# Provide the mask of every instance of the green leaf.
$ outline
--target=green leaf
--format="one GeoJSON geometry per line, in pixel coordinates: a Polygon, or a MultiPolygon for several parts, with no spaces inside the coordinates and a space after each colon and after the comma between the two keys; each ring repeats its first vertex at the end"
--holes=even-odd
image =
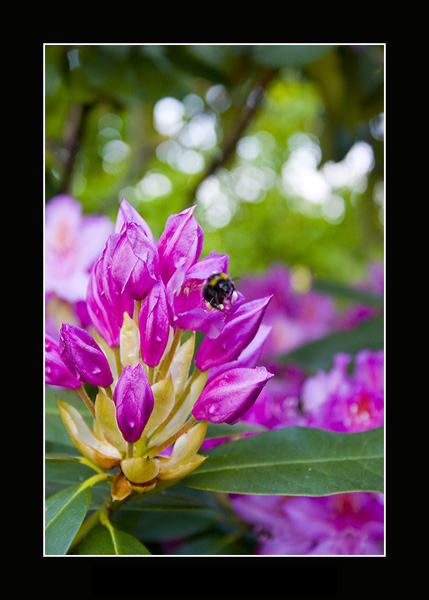
{"type": "Polygon", "coordinates": [[[339,433],[318,429],[303,427],[289,427],[263,433],[219,446],[204,453],[208,458],[195,472],[183,479],[181,484],[200,489],[231,493],[270,495],[291,495],[320,496],[353,491],[383,491],[384,459],[384,427],[360,433],[339,433]]]}
{"type": "Polygon", "coordinates": [[[256,424],[240,422],[233,425],[231,425],[224,423],[218,424],[208,423],[207,431],[204,439],[212,439],[224,437],[228,437],[238,435],[243,433],[256,432],[261,432],[265,430],[264,427],[256,424]]]}
{"type": "Polygon", "coordinates": [[[45,515],[45,550],[47,555],[64,555],[67,551],[83,520],[90,504],[92,492],[90,487],[83,487],[82,484],[75,484],[56,493],[46,500],[45,515]]]}
{"type": "Polygon", "coordinates": [[[160,542],[168,540],[186,538],[209,528],[213,525],[213,521],[216,517],[216,513],[212,510],[206,510],[202,509],[197,511],[191,510],[162,510],[132,511],[132,503],[130,503],[130,510],[119,510],[115,515],[115,524],[123,529],[131,531],[146,543],[151,542],[160,542]]]}
{"type": "Polygon", "coordinates": [[[111,527],[108,528],[102,525],[97,525],[87,535],[79,547],[78,552],[79,555],[150,555],[149,550],[138,540],[129,534],[111,527]]]}
{"type": "Polygon", "coordinates": [[[383,349],[384,345],[384,318],[380,316],[364,322],[361,325],[350,331],[332,334],[320,339],[301,346],[292,351],[277,357],[282,363],[295,364],[303,366],[308,372],[315,372],[319,369],[326,370],[332,368],[334,355],[340,352],[344,352],[353,355],[357,354],[361,349],[368,349],[374,351],[383,349]]]}
{"type": "Polygon", "coordinates": [[[261,64],[273,67],[301,67],[321,58],[331,52],[336,47],[333,45],[312,45],[276,44],[271,45],[257,45],[252,47],[252,55],[255,61],[261,64]]]}
{"type": "Polygon", "coordinates": [[[318,291],[330,295],[338,296],[351,301],[361,303],[382,307],[384,306],[384,296],[365,291],[359,290],[354,287],[338,282],[321,279],[314,281],[313,288],[318,291]]]}

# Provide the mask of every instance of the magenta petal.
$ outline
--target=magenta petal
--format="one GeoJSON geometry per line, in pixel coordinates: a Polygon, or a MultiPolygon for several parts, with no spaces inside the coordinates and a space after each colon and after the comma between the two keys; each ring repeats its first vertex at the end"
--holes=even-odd
{"type": "Polygon", "coordinates": [[[111,254],[110,250],[111,238],[109,238],[102,252],[96,262],[91,272],[88,285],[87,294],[87,307],[91,320],[97,331],[103,338],[111,348],[119,345],[120,329],[123,323],[123,316],[126,311],[130,316],[133,314],[134,302],[133,298],[127,293],[122,293],[118,285],[116,285],[111,276],[111,254]]]}
{"type": "Polygon", "coordinates": [[[158,365],[166,347],[168,341],[170,324],[170,311],[167,299],[165,287],[161,279],[149,290],[144,298],[138,316],[138,321],[140,333],[141,353],[143,362],[149,366],[153,366],[158,365]]]}
{"type": "Polygon", "coordinates": [[[125,222],[131,221],[135,222],[142,228],[144,232],[151,241],[154,242],[153,235],[151,230],[149,226],[146,222],[137,211],[137,210],[130,205],[124,198],[121,202],[119,210],[117,216],[114,229],[114,233],[119,234],[125,222]]]}
{"type": "Polygon", "coordinates": [[[80,381],[103,387],[107,387],[114,381],[105,354],[88,332],[76,326],[69,324],[63,324],[60,329],[59,346],[61,357],[65,364],[74,376],[80,381]]]}
{"type": "Polygon", "coordinates": [[[123,226],[121,232],[112,236],[111,249],[111,271],[113,280],[119,287],[122,293],[127,293],[137,300],[141,300],[146,292],[157,281],[158,273],[158,254],[155,246],[136,222],[126,222],[123,226]]]}
{"type": "Polygon", "coordinates": [[[195,357],[196,366],[203,371],[237,359],[241,353],[249,344],[255,336],[259,328],[267,306],[272,296],[256,300],[242,303],[234,312],[231,316],[227,317],[224,328],[216,339],[205,338],[202,342],[195,357]]]}
{"type": "Polygon", "coordinates": [[[210,369],[207,381],[208,382],[216,376],[225,371],[235,368],[241,367],[252,368],[256,367],[259,361],[262,351],[265,342],[272,329],[271,326],[261,324],[256,335],[240,354],[238,358],[233,361],[216,366],[210,369]]]}
{"type": "Polygon", "coordinates": [[[268,380],[274,376],[263,367],[258,367],[254,369],[242,368],[231,369],[217,376],[207,384],[194,406],[192,413],[196,419],[208,421],[214,423],[222,423],[235,424],[253,404],[268,380]]]}
{"type": "Polygon", "coordinates": [[[159,239],[157,247],[160,263],[160,274],[165,284],[168,282],[177,269],[181,267],[185,271],[198,261],[202,249],[204,236],[203,230],[192,213],[196,210],[194,205],[178,214],[170,216],[167,220],[164,230],[159,239]]]}
{"type": "Polygon", "coordinates": [[[81,387],[81,382],[73,375],[64,363],[61,357],[59,346],[55,340],[49,335],[45,333],[45,384],[74,389],[81,387]]]}
{"type": "Polygon", "coordinates": [[[151,387],[143,367],[139,363],[133,367],[129,366],[125,367],[114,390],[113,399],[115,403],[118,426],[125,440],[131,444],[139,440],[145,426],[149,419],[154,407],[154,399],[151,387]]]}
{"type": "Polygon", "coordinates": [[[212,308],[208,308],[203,297],[203,288],[208,277],[214,273],[228,272],[228,266],[229,256],[212,253],[189,268],[180,280],[180,287],[175,286],[175,290],[171,290],[171,282],[178,278],[177,275],[181,272],[180,268],[172,278],[167,286],[168,297],[173,297],[174,319],[177,326],[183,329],[201,331],[205,333],[211,338],[216,338],[223,329],[227,313],[212,308]]]}

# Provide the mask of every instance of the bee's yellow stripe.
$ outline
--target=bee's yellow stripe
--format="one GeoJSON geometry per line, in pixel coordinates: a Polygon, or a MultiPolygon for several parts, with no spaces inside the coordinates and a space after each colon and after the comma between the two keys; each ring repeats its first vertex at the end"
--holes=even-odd
{"type": "Polygon", "coordinates": [[[215,286],[219,281],[228,279],[228,277],[225,273],[221,273],[221,274],[214,278],[210,279],[210,284],[211,286],[215,286]]]}

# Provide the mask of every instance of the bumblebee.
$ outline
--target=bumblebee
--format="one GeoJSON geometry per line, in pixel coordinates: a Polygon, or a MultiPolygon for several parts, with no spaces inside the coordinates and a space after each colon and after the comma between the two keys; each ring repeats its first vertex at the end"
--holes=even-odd
{"type": "Polygon", "coordinates": [[[202,292],[204,299],[208,308],[214,308],[223,311],[224,307],[223,303],[226,300],[230,301],[234,293],[235,287],[231,279],[224,273],[214,273],[205,282],[202,292]]]}

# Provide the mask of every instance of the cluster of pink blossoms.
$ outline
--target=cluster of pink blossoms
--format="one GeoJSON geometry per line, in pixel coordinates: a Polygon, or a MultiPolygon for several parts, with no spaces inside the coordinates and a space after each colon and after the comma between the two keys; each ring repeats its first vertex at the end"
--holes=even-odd
{"type": "Polygon", "coordinates": [[[109,217],[96,215],[82,215],[82,205],[75,199],[64,194],[51,199],[45,209],[45,264],[46,330],[51,336],[58,338],[58,328],[62,321],[73,323],[85,328],[91,324],[86,305],[86,294],[90,271],[108,237],[113,231],[113,225],[109,217]]]}
{"type": "Polygon", "coordinates": [[[93,333],[74,324],[62,323],[58,340],[46,333],[45,380],[50,385],[76,389],[95,418],[94,431],[88,431],[75,409],[59,401],[60,414],[74,444],[92,462],[103,468],[119,467],[120,478],[116,479],[112,498],[121,499],[135,489],[142,492],[153,488],[158,480],[181,479],[205,459],[196,454],[204,438],[207,422],[235,424],[252,405],[272,374],[264,367],[257,367],[258,345],[263,342],[259,330],[270,296],[249,301],[232,288],[221,304],[213,306],[206,301],[203,291],[209,277],[219,273],[228,279],[228,256],[213,252],[199,261],[205,234],[193,215],[194,207],[169,217],[159,240],[155,241],[150,228],[138,213],[124,199],[120,206],[113,233],[109,236],[89,275],[86,300],[87,309],[94,329],[93,333]],[[99,387],[94,406],[85,390],[84,383],[99,387]],[[205,336],[194,356],[195,331],[202,331],[205,336]],[[168,460],[161,452],[174,443],[171,456],[168,460]]]}
{"type": "MultiPolygon", "coordinates": [[[[364,319],[374,315],[374,310],[363,305],[352,305],[341,315],[329,297],[313,291],[300,295],[293,291],[289,270],[276,264],[266,276],[242,281],[242,290],[248,296],[272,293],[273,298],[266,312],[264,323],[272,328],[261,354],[261,362],[277,375],[267,384],[256,402],[242,419],[272,429],[290,426],[309,426],[341,432],[359,432],[377,427],[384,424],[384,351],[374,352],[364,349],[353,358],[346,354],[336,354],[332,369],[308,377],[301,368],[276,362],[275,355],[294,349],[301,344],[315,339],[346,326],[351,328],[364,319]]],[[[243,520],[251,524],[258,539],[258,553],[283,555],[332,554],[381,554],[383,550],[384,524],[383,494],[351,493],[318,498],[298,497],[235,495],[231,498],[233,507],[243,520]]],[[[367,290],[382,293],[382,267],[375,266],[370,270],[374,283],[367,290]]]]}

